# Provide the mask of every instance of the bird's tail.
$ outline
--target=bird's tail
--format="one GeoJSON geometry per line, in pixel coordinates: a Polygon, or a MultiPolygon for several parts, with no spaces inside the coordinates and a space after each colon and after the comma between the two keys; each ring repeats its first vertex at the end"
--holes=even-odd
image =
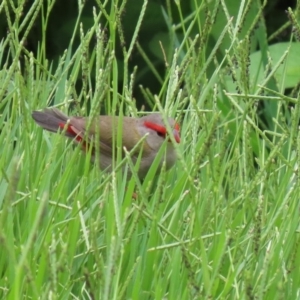
{"type": "MultiPolygon", "coordinates": [[[[68,116],[64,114],[59,110],[55,108],[49,108],[51,109],[46,109],[43,111],[34,111],[32,112],[32,116],[36,123],[44,129],[49,131],[52,132],[58,132],[60,128],[62,131],[69,118],[68,116]]],[[[74,137],[74,133],[72,134],[66,130],[65,135],[69,137],[74,137]]]]}

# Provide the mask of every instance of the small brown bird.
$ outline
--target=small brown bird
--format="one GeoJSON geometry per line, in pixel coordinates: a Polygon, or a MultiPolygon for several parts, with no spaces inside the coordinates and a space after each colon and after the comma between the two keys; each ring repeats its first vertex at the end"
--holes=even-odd
{"type": "MultiPolygon", "coordinates": [[[[50,108],[43,111],[33,111],[32,116],[36,123],[44,129],[53,132],[64,132],[65,136],[74,139],[74,142],[81,143],[84,151],[88,150],[89,141],[99,148],[99,155],[100,167],[102,170],[111,171],[113,151],[113,140],[117,141],[119,122],[120,119],[122,123],[122,144],[128,151],[132,150],[137,143],[147,134],[145,140],[132,156],[133,163],[135,163],[142,149],[141,160],[139,167],[138,175],[141,179],[145,177],[161,146],[166,138],[168,141],[166,151],[166,165],[167,169],[173,166],[176,160],[176,152],[168,136],[168,133],[162,118],[161,114],[157,113],[151,114],[140,118],[126,117],[122,118],[102,115],[95,117],[88,127],[89,121],[86,117],[69,117],[55,108],[50,108]],[[92,139],[97,136],[100,140],[98,144],[92,139]]],[[[180,143],[179,126],[173,119],[169,118],[169,124],[173,131],[174,138],[177,143],[180,143]]]]}

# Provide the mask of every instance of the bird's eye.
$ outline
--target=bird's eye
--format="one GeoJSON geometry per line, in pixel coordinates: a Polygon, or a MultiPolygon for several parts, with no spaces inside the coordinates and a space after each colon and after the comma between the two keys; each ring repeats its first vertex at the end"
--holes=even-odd
{"type": "Polygon", "coordinates": [[[157,131],[156,130],[157,135],[164,138],[165,136],[165,134],[161,132],[157,131]]]}

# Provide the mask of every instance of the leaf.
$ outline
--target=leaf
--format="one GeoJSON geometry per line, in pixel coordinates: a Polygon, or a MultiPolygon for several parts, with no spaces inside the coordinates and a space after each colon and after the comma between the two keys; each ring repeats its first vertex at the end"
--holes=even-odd
{"type": "MultiPolygon", "coordinates": [[[[280,61],[284,55],[285,51],[289,51],[287,57],[283,64],[281,64],[275,73],[275,78],[285,89],[294,87],[300,80],[300,59],[299,61],[300,53],[300,43],[293,43],[285,42],[283,43],[278,43],[270,46],[268,51],[270,56],[272,60],[272,66],[276,65],[276,63],[280,61]]],[[[257,67],[260,66],[258,78],[258,83],[263,77],[264,71],[263,67],[261,63],[261,52],[257,51],[250,56],[251,66],[250,64],[250,69],[251,79],[257,72],[257,67]]]]}

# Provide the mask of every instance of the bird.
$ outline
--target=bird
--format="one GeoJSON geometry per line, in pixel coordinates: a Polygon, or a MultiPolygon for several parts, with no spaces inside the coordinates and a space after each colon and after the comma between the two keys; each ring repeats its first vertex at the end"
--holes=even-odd
{"type": "MultiPolygon", "coordinates": [[[[166,163],[166,169],[170,169],[176,163],[176,152],[162,117],[161,113],[152,113],[139,118],[123,116],[123,117],[103,115],[93,117],[91,121],[88,117],[78,117],[76,116],[70,117],[66,115],[58,109],[54,108],[47,108],[42,111],[32,111],[32,117],[35,122],[45,130],[56,133],[60,132],[67,137],[72,139],[76,143],[80,143],[83,151],[87,151],[88,147],[92,144],[92,160],[95,160],[95,152],[99,148],[98,153],[99,157],[100,169],[108,172],[112,172],[113,156],[116,152],[116,148],[119,127],[122,126],[122,147],[129,151],[133,150],[135,145],[137,149],[133,151],[131,158],[134,164],[137,162],[141,150],[142,152],[139,167],[137,172],[138,176],[141,180],[145,177],[163,143],[167,140],[166,154],[161,160],[158,170],[162,167],[164,159],[166,163]],[[140,142],[143,136],[145,141],[140,142]],[[97,142],[95,138],[99,139],[97,142]],[[139,147],[137,145],[140,141],[139,147]]],[[[167,118],[168,122],[172,131],[176,143],[180,143],[180,126],[173,118],[167,118]]]]}

